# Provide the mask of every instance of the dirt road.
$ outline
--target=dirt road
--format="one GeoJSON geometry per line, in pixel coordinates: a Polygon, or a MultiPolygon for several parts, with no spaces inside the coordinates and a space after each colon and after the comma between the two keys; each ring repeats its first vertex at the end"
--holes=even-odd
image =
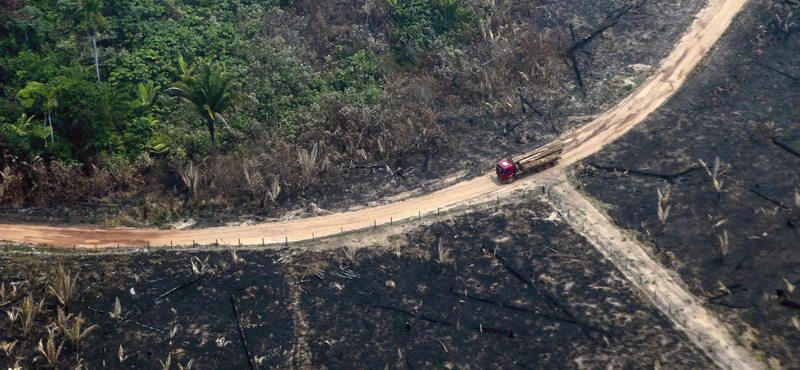
{"type": "Polygon", "coordinates": [[[710,311],[679,284],[682,280],[674,271],[670,271],[646,253],[647,248],[639,244],[633,236],[627,234],[613,223],[611,219],[594,205],[589,198],[578,191],[568,182],[563,174],[555,174],[549,201],[575,230],[579,232],[614,264],[625,277],[640,289],[647,298],[700,348],[722,369],[765,369],[764,364],[757,361],[751,353],[737,342],[729,333],[729,329],[710,311]]]}
{"type": "MultiPolygon", "coordinates": [[[[539,175],[534,175],[510,185],[499,185],[490,173],[475,179],[457,184],[426,195],[376,207],[318,217],[246,226],[187,230],[113,229],[94,229],[82,227],[49,227],[0,224],[0,240],[47,244],[68,247],[75,245],[85,247],[96,246],[159,246],[168,245],[211,244],[218,240],[235,241],[239,239],[245,244],[272,243],[310,239],[312,235],[319,237],[367,227],[447,209],[468,202],[492,199],[497,196],[507,196],[514,190],[531,186],[539,175]]],[[[559,165],[546,172],[550,172],[579,160],[599,150],[604,145],[620,137],[666,101],[683,83],[691,71],[725,31],[746,0],[709,0],[708,6],[698,14],[693,24],[670,55],[662,61],[656,72],[623,101],[585,126],[567,135],[575,139],[569,144],[559,165]]]]}

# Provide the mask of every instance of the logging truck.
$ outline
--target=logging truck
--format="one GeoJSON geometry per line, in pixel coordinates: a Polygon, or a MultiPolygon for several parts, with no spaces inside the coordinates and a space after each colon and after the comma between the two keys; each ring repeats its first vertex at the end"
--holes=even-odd
{"type": "Polygon", "coordinates": [[[519,156],[504,159],[498,162],[496,166],[496,173],[499,180],[504,183],[508,183],[520,175],[526,172],[539,172],[551,167],[559,160],[566,143],[570,142],[573,139],[558,139],[539,148],[519,156]]]}

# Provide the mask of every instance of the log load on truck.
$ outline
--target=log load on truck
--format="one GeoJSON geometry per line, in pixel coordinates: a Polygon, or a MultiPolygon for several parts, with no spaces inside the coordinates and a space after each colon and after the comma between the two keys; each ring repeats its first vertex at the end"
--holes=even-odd
{"type": "Polygon", "coordinates": [[[560,159],[563,150],[566,144],[573,139],[559,139],[534,150],[519,156],[504,159],[498,162],[496,166],[496,173],[499,180],[504,183],[508,183],[523,173],[528,172],[539,172],[551,167],[560,159]]]}

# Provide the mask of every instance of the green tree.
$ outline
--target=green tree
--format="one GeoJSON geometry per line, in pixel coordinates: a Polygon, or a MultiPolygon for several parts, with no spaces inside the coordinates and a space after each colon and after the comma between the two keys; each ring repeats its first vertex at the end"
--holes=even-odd
{"type": "Polygon", "coordinates": [[[44,126],[50,125],[50,134],[51,142],[54,142],[54,137],[52,121],[52,114],[58,106],[58,101],[56,97],[56,91],[52,86],[43,84],[38,82],[29,82],[18,94],[21,105],[26,108],[31,108],[37,105],[45,115],[45,119],[44,126]]]}
{"type": "Polygon", "coordinates": [[[50,24],[45,20],[45,16],[43,12],[34,6],[29,5],[14,12],[13,13],[11,18],[14,26],[23,31],[26,44],[30,49],[31,44],[30,30],[35,34],[49,28],[50,24]]]}
{"type": "Polygon", "coordinates": [[[89,71],[89,67],[82,66],[77,59],[72,59],[69,66],[60,66],[60,75],[68,79],[75,80],[85,80],[90,73],[89,71]]]}
{"type": "Polygon", "coordinates": [[[216,157],[215,124],[219,121],[230,130],[223,113],[241,100],[241,96],[232,89],[233,77],[222,73],[220,69],[213,67],[207,63],[202,65],[196,75],[185,73],[191,70],[182,63],[183,77],[181,81],[175,83],[167,92],[175,96],[183,102],[195,109],[196,113],[204,119],[210,136],[212,158],[216,157]]]}
{"type": "Polygon", "coordinates": [[[40,139],[45,141],[49,133],[48,130],[34,123],[34,117],[23,113],[20,118],[17,119],[16,123],[5,123],[0,120],[0,149],[8,149],[17,156],[23,156],[27,159],[32,158],[41,154],[42,145],[40,139]]]}
{"type": "Polygon", "coordinates": [[[103,4],[102,0],[81,0],[78,7],[76,14],[79,20],[87,25],[91,38],[93,47],[96,73],[98,82],[100,81],[99,66],[99,57],[96,39],[97,31],[101,28],[105,27],[106,22],[102,14],[103,4]]]}
{"type": "Polygon", "coordinates": [[[445,31],[450,29],[457,17],[462,5],[462,0],[435,0],[434,2],[438,11],[438,20],[437,24],[441,29],[445,31]]]}

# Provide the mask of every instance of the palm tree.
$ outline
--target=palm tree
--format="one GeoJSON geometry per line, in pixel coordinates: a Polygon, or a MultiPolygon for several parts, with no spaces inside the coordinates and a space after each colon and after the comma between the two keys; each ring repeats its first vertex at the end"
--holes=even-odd
{"type": "Polygon", "coordinates": [[[78,59],[72,59],[69,66],[60,66],[60,75],[68,79],[75,80],[84,80],[88,77],[89,73],[90,67],[86,67],[81,65],[78,59]]]}
{"type": "Polygon", "coordinates": [[[435,4],[438,10],[439,24],[443,29],[445,31],[449,31],[453,23],[457,16],[462,4],[462,0],[436,0],[435,4]]]}
{"type": "Polygon", "coordinates": [[[153,81],[147,81],[146,84],[139,83],[137,86],[137,91],[138,93],[137,98],[134,103],[136,106],[140,106],[145,107],[151,105],[155,99],[158,92],[161,88],[161,85],[154,85],[153,81]]]}
{"type": "Polygon", "coordinates": [[[102,0],[81,0],[78,8],[76,14],[80,21],[87,23],[92,40],[94,55],[97,80],[100,81],[99,66],[99,58],[96,40],[97,30],[105,26],[105,19],[102,14],[103,4],[102,0]]]}
{"type": "Polygon", "coordinates": [[[240,95],[232,90],[233,77],[223,74],[220,70],[207,63],[202,65],[196,75],[184,74],[182,80],[166,91],[175,96],[188,105],[194,108],[198,115],[204,119],[211,138],[211,152],[212,158],[216,157],[215,125],[218,120],[231,130],[222,114],[241,100],[240,95]]]}

